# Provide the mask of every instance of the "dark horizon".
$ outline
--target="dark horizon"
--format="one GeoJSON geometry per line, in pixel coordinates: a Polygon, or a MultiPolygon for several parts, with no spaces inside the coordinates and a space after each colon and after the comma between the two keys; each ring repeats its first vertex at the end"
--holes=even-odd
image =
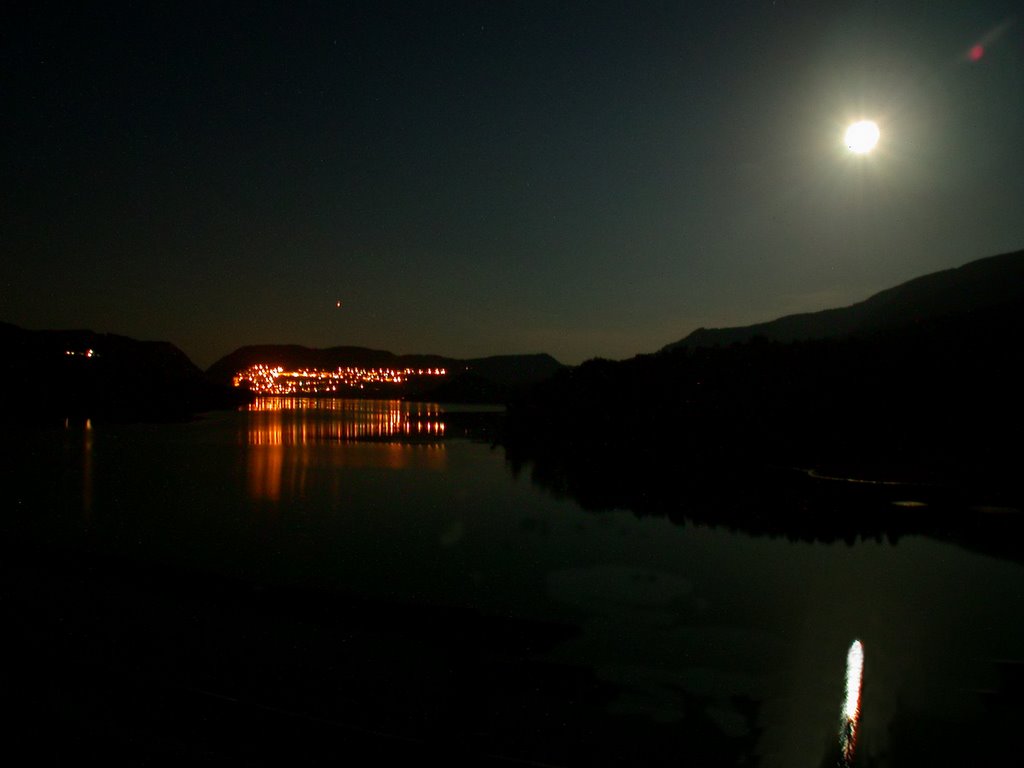
{"type": "Polygon", "coordinates": [[[950,9],[914,2],[895,8],[857,1],[828,6],[781,2],[728,8],[709,3],[657,9],[626,4],[497,7],[455,3],[428,10],[412,4],[193,6],[161,11],[120,4],[97,9],[43,4],[13,14],[1,34],[9,117],[3,124],[5,275],[0,284],[0,318],[26,328],[79,328],[175,343],[202,368],[241,345],[263,343],[346,345],[459,357],[546,352],[566,364],[652,352],[700,327],[734,326],[849,304],[914,277],[1019,248],[1024,240],[1018,201],[1024,198],[1024,32],[1012,2],[986,2],[950,9]],[[842,144],[843,128],[862,116],[878,120],[883,135],[875,153],[854,157],[842,144]]]}
{"type": "MultiPolygon", "coordinates": [[[[828,307],[815,312],[791,314],[747,325],[715,328],[701,327],[663,347],[660,353],[682,348],[725,346],[757,339],[786,342],[866,335],[899,327],[915,319],[960,316],[975,309],[995,307],[1015,300],[1018,294],[1018,275],[1024,254],[1022,250],[983,257],[949,269],[917,276],[899,285],[889,286],[865,299],[843,307],[828,307]]],[[[482,355],[476,358],[459,358],[432,352],[383,350],[356,344],[337,344],[321,347],[286,342],[241,345],[220,356],[209,366],[196,366],[207,372],[217,371],[218,377],[237,372],[231,365],[239,360],[247,361],[241,367],[283,358],[307,359],[307,364],[317,368],[320,353],[341,352],[343,358],[378,364],[385,361],[426,365],[508,360],[515,366],[525,364],[532,368],[538,359],[546,359],[556,366],[566,365],[544,351],[482,355]]],[[[107,335],[105,331],[84,328],[44,329],[25,328],[0,319],[0,327],[6,326],[15,331],[66,334],[107,335]]],[[[167,339],[139,339],[126,334],[108,334],[131,341],[165,343],[167,339]]],[[[642,351],[621,359],[625,361],[650,352],[642,351]]],[[[586,361],[608,360],[595,355],[586,361]]],[[[180,350],[191,362],[196,363],[184,350],[180,350]]]]}

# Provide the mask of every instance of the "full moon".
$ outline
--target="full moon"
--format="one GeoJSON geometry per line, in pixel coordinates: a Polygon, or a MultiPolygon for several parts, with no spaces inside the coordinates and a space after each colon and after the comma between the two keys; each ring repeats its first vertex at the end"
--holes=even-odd
{"type": "Polygon", "coordinates": [[[851,125],[847,128],[844,138],[845,143],[849,150],[857,154],[865,154],[871,151],[876,145],[880,136],[879,126],[874,122],[869,120],[862,120],[851,125]]]}

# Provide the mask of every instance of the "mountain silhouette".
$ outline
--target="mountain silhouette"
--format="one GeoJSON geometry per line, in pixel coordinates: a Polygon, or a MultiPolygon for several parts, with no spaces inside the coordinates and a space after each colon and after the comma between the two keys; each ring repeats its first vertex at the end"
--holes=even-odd
{"type": "Polygon", "coordinates": [[[509,404],[504,441],[511,454],[567,487],[585,487],[592,478],[654,493],[651,477],[670,477],[667,486],[702,485],[706,478],[719,477],[721,467],[772,465],[813,469],[835,476],[961,485],[994,499],[1022,499],[1017,453],[1010,447],[1024,428],[1024,252],[1014,252],[912,280],[851,307],[791,317],[744,328],[699,331],[660,352],[617,361],[595,359],[559,373],[509,404]]]}
{"type": "Polygon", "coordinates": [[[243,401],[242,394],[215,382],[192,363],[185,353],[169,342],[136,340],[128,337],[85,330],[28,330],[0,321],[0,341],[5,351],[0,367],[0,393],[20,405],[14,412],[15,418],[62,417],[76,416],[122,420],[161,420],[186,418],[201,411],[234,406],[243,401]]]}
{"type": "Polygon", "coordinates": [[[726,346],[759,337],[772,341],[782,342],[863,336],[882,331],[910,327],[921,323],[961,315],[967,315],[1020,300],[1024,291],[1024,250],[975,260],[960,267],[927,274],[880,292],[863,301],[847,307],[785,316],[771,321],[742,327],[714,328],[699,328],[681,340],[665,346],[662,351],[686,348],[726,346]]]}

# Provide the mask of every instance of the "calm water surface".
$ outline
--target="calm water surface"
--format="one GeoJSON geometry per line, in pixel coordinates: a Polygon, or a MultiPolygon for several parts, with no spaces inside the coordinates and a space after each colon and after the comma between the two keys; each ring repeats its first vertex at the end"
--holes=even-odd
{"type": "MultiPolygon", "coordinates": [[[[699,719],[708,738],[741,743],[750,764],[792,767],[826,765],[836,744],[848,647],[858,638],[866,649],[858,756],[862,764],[908,764],[914,755],[941,763],[944,755],[1001,753],[999,724],[1021,714],[1013,689],[1024,653],[1024,567],[923,538],[833,545],[798,543],[636,517],[626,511],[590,514],[568,499],[557,499],[507,468],[502,449],[465,438],[443,406],[380,401],[263,401],[245,412],[214,414],[190,424],[106,426],[78,423],[37,436],[7,474],[7,529],[64,547],[260,583],[336,593],[385,604],[467,608],[482,616],[553,622],[573,630],[555,644],[522,652],[535,665],[584,669],[612,693],[599,706],[609,717],[668,730],[699,719]]],[[[512,749],[519,757],[559,763],[548,741],[512,749]]],[[[677,764],[689,764],[682,744],[677,764]]]]}

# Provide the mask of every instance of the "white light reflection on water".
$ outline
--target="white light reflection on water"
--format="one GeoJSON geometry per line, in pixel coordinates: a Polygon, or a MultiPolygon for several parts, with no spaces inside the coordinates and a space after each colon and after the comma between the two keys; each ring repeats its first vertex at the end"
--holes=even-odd
{"type": "Polygon", "coordinates": [[[850,647],[847,657],[845,699],[843,705],[839,738],[842,752],[844,766],[850,766],[855,751],[860,713],[860,706],[864,659],[863,644],[858,640],[854,640],[850,647]]]}

